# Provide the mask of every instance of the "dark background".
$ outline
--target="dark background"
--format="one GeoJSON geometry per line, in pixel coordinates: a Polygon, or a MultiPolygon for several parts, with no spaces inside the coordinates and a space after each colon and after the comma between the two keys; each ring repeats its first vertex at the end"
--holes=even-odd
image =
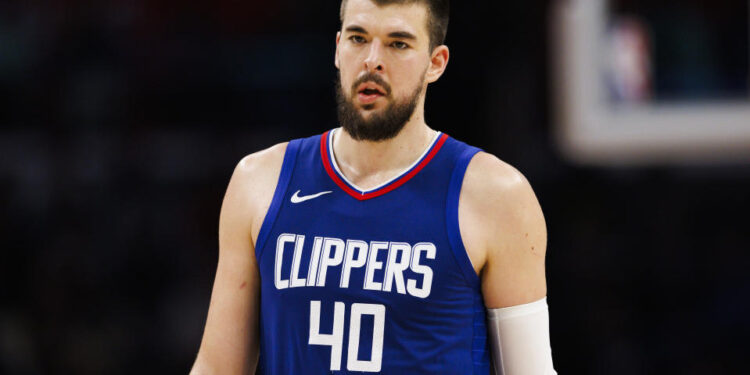
{"type": "MultiPolygon", "coordinates": [[[[235,163],[247,154],[289,139],[312,135],[336,126],[332,83],[334,39],[338,24],[338,1],[135,0],[83,1],[0,2],[0,177],[2,256],[0,271],[0,374],[80,374],[187,373],[199,346],[216,265],[218,215],[223,193],[235,163]]],[[[548,273],[552,347],[559,374],[624,374],[657,373],[694,374],[741,373],[745,368],[750,334],[748,228],[750,165],[617,168],[574,166],[559,155],[554,144],[548,30],[549,2],[454,1],[448,42],[453,54],[446,75],[428,91],[427,120],[431,126],[488,151],[518,167],[532,183],[546,215],[549,230],[548,273]]]]}

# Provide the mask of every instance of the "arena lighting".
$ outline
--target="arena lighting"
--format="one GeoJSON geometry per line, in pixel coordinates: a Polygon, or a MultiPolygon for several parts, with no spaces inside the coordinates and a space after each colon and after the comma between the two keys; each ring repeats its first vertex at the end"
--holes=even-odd
{"type": "Polygon", "coordinates": [[[608,37],[608,1],[595,0],[556,1],[551,14],[552,25],[550,39],[554,83],[555,121],[555,139],[563,155],[575,163],[593,165],[650,165],[750,163],[750,92],[743,98],[660,102],[647,100],[613,103],[605,72],[612,42],[608,37]]]}

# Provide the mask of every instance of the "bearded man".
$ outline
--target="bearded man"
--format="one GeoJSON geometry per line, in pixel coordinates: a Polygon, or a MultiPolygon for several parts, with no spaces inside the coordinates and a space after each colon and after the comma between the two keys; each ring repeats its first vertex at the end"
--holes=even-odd
{"type": "Polygon", "coordinates": [[[343,0],[341,7],[341,29],[336,36],[337,97],[340,127],[309,138],[293,140],[245,157],[237,166],[228,186],[221,212],[219,261],[205,331],[193,374],[281,374],[310,375],[338,373],[554,375],[549,340],[545,271],[546,229],[542,211],[528,182],[517,170],[493,156],[430,128],[423,117],[427,86],[440,78],[449,62],[449,48],[443,44],[448,24],[448,0],[343,0]]]}

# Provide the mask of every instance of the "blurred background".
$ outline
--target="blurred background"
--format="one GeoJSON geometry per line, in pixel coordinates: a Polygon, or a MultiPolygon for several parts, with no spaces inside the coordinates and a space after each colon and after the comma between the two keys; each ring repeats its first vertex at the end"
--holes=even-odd
{"type": "MultiPolygon", "coordinates": [[[[0,374],[187,374],[199,346],[216,265],[218,215],[224,191],[236,162],[247,154],[293,138],[309,136],[336,126],[333,56],[339,1],[44,0],[0,3],[0,178],[2,253],[0,264],[0,374]]],[[[670,151],[670,160],[644,157],[635,162],[617,163],[619,148],[603,160],[577,155],[564,140],[576,131],[568,100],[576,99],[558,69],[561,59],[590,47],[606,52],[589,78],[601,83],[600,118],[617,120],[622,106],[645,108],[700,107],[730,101],[741,113],[749,102],[748,1],[609,1],[601,14],[601,44],[577,46],[557,39],[568,28],[559,8],[596,4],[584,0],[511,2],[465,0],[453,2],[448,41],[452,54],[447,74],[428,91],[426,118],[431,126],[491,152],[520,169],[532,183],[545,213],[549,230],[548,271],[551,335],[555,364],[559,374],[742,374],[750,346],[750,229],[750,160],[734,142],[734,156],[700,164],[689,146],[670,151]]],[[[702,135],[710,136],[722,120],[720,110],[716,122],[705,122],[702,135]]],[[[750,127],[750,117],[734,116],[735,122],[750,127]]],[[[649,139],[648,125],[638,134],[649,139]]]]}

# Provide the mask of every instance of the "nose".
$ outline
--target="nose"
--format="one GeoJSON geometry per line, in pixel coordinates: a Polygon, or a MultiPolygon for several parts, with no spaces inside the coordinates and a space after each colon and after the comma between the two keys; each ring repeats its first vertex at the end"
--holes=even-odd
{"type": "Polygon", "coordinates": [[[365,63],[365,67],[368,72],[383,72],[384,68],[383,59],[383,48],[382,44],[375,40],[370,44],[367,57],[364,62],[365,63]]]}

